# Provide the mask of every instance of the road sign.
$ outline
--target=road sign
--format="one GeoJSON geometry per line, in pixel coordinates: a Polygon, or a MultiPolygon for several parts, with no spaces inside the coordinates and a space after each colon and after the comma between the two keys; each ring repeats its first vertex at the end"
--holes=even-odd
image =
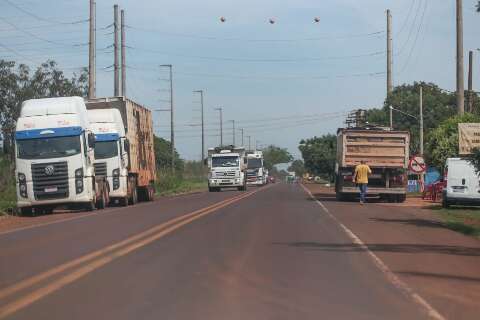
{"type": "Polygon", "coordinates": [[[466,155],[471,154],[473,149],[480,147],[480,123],[458,123],[459,137],[459,155],[466,155]]]}
{"type": "Polygon", "coordinates": [[[426,165],[423,157],[419,156],[414,156],[410,159],[409,166],[409,170],[413,172],[414,173],[418,174],[422,173],[426,171],[426,165]]]}

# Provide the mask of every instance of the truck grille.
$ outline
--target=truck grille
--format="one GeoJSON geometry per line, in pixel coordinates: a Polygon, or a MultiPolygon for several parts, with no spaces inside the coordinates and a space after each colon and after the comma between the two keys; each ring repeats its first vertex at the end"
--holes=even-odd
{"type": "Polygon", "coordinates": [[[103,176],[107,176],[107,166],[106,162],[101,162],[103,163],[95,163],[94,166],[95,171],[95,175],[103,176]]]}
{"type": "Polygon", "coordinates": [[[38,200],[55,199],[66,198],[69,196],[68,173],[68,167],[67,162],[55,162],[53,163],[49,163],[33,164],[31,165],[33,185],[34,197],[38,200]],[[46,167],[53,168],[53,174],[47,174],[48,170],[46,167]]]}
{"type": "Polygon", "coordinates": [[[217,172],[215,173],[215,177],[221,178],[224,177],[235,177],[235,171],[229,171],[225,172],[217,172]]]}

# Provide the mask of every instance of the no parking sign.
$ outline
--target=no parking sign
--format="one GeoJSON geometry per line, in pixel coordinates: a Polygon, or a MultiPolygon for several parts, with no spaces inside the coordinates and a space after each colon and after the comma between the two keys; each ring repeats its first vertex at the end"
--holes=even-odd
{"type": "Polygon", "coordinates": [[[409,170],[414,173],[416,174],[420,174],[425,172],[426,170],[426,166],[424,158],[420,156],[414,156],[410,159],[409,166],[409,170]]]}

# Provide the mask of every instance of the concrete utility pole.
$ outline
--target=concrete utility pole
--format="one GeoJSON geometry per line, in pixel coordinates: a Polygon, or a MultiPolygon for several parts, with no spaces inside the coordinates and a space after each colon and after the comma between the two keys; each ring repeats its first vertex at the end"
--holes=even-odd
{"type": "Polygon", "coordinates": [[[458,114],[463,114],[465,110],[464,107],[464,76],[463,45],[463,9],[462,0],[456,0],[456,18],[457,40],[457,52],[456,56],[457,60],[456,74],[457,86],[457,110],[458,114]]]}
{"type": "Polygon", "coordinates": [[[165,67],[169,68],[170,91],[170,105],[171,125],[171,169],[173,173],[175,170],[175,151],[174,130],[174,117],[173,86],[173,77],[172,70],[173,68],[171,64],[162,64],[164,65],[160,65],[160,67],[165,67]]]}
{"type": "Polygon", "coordinates": [[[473,51],[469,51],[469,60],[468,79],[468,107],[467,112],[473,112],[473,51]]]}
{"type": "Polygon", "coordinates": [[[90,99],[95,98],[96,94],[96,34],[96,4],[94,0],[90,0],[90,7],[89,30],[89,77],[88,98],[90,99]]]}
{"type": "Polygon", "coordinates": [[[220,108],[215,108],[215,110],[219,111],[220,128],[220,146],[223,146],[223,122],[222,107],[218,107],[220,108]]]}
{"type": "Polygon", "coordinates": [[[202,162],[205,158],[205,145],[204,126],[204,101],[203,90],[195,90],[194,93],[200,93],[200,95],[201,101],[200,99],[201,105],[201,130],[202,156],[202,162]]]}
{"type": "Polygon", "coordinates": [[[247,136],[248,140],[248,151],[251,151],[251,136],[249,136],[251,135],[247,136]]]}
{"type": "Polygon", "coordinates": [[[244,147],[244,130],[245,129],[241,128],[237,130],[241,131],[241,146],[244,147]]]}
{"type": "Polygon", "coordinates": [[[423,156],[424,154],[424,133],[423,114],[423,90],[422,86],[420,86],[419,97],[419,110],[420,130],[420,155],[423,156]]]}
{"type": "Polygon", "coordinates": [[[233,146],[235,146],[235,120],[230,120],[231,123],[232,121],[232,125],[233,139],[232,137],[233,146]]]}
{"type": "Polygon", "coordinates": [[[126,48],[125,27],[125,23],[124,10],[121,10],[121,96],[126,96],[126,48]]]}
{"type": "Polygon", "coordinates": [[[119,38],[118,32],[119,34],[118,21],[118,5],[114,5],[114,96],[118,96],[120,95],[119,84],[119,48],[118,44],[119,38]]]}
{"type": "Polygon", "coordinates": [[[392,67],[393,63],[392,48],[392,18],[389,8],[387,11],[387,97],[390,95],[393,89],[393,84],[392,67]]]}

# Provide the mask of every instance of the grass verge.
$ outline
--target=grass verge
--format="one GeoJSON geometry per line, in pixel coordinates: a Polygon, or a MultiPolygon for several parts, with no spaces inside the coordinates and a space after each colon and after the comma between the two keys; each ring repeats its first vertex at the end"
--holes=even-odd
{"type": "Polygon", "coordinates": [[[172,195],[190,192],[197,191],[202,191],[207,189],[207,183],[206,179],[201,177],[191,178],[187,178],[169,173],[162,172],[158,174],[156,186],[156,190],[158,195],[172,195]]]}
{"type": "Polygon", "coordinates": [[[15,206],[16,202],[16,198],[15,181],[13,175],[12,169],[9,161],[7,161],[3,155],[0,155],[0,215],[7,213],[7,211],[15,206]]]}
{"type": "Polygon", "coordinates": [[[446,228],[471,236],[475,237],[480,238],[480,208],[474,207],[464,207],[456,206],[448,208],[443,208],[439,206],[437,207],[432,207],[431,209],[437,212],[442,219],[444,224],[446,228]]]}

